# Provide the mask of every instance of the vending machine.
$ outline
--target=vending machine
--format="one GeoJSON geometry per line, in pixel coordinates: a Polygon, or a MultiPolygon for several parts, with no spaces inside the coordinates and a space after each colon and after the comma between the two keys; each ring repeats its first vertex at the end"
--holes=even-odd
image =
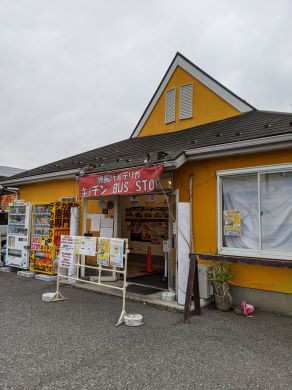
{"type": "Polygon", "coordinates": [[[25,270],[29,269],[29,258],[30,236],[31,215],[32,207],[31,203],[26,203],[23,201],[19,200],[14,202],[9,205],[7,236],[6,256],[5,265],[20,268],[25,270]]]}
{"type": "Polygon", "coordinates": [[[45,204],[37,204],[33,206],[32,215],[31,251],[30,252],[30,271],[53,275],[56,273],[56,267],[54,267],[54,262],[59,252],[61,235],[69,235],[70,227],[71,211],[78,208],[79,204],[74,202],[60,202],[62,201],[45,204]]]}

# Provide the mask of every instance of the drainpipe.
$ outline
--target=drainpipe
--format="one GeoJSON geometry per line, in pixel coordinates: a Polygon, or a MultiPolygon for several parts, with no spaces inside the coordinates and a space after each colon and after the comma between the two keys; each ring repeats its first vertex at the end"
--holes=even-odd
{"type": "Polygon", "coordinates": [[[194,244],[193,229],[193,178],[194,174],[192,172],[189,176],[189,193],[190,211],[190,245],[191,253],[194,253],[195,248],[194,244]]]}

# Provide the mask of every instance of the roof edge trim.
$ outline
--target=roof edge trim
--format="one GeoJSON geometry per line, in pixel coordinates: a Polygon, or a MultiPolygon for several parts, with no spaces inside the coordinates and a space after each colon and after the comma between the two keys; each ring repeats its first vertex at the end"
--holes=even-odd
{"type": "Polygon", "coordinates": [[[70,178],[74,177],[75,174],[80,172],[80,169],[73,169],[75,170],[70,170],[58,172],[54,172],[40,175],[36,175],[24,177],[17,179],[17,178],[13,180],[13,179],[9,180],[1,181],[1,184],[27,184],[34,183],[40,181],[44,181],[54,179],[63,179],[70,178]]]}
{"type": "Polygon", "coordinates": [[[292,146],[292,134],[284,135],[274,136],[249,140],[223,144],[195,149],[191,149],[184,151],[188,161],[210,158],[215,157],[222,157],[230,155],[238,154],[255,152],[260,151],[266,151],[279,149],[284,147],[288,148],[292,146]]]}

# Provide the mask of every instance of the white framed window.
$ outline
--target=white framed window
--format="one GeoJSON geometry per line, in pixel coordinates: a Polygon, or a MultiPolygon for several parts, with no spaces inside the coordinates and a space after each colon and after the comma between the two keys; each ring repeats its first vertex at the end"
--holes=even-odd
{"type": "Polygon", "coordinates": [[[165,122],[166,124],[171,123],[175,121],[175,106],[176,94],[176,90],[174,87],[166,92],[165,103],[165,122]]]}
{"type": "Polygon", "coordinates": [[[179,119],[185,119],[192,118],[193,114],[193,84],[185,84],[187,85],[182,85],[180,88],[180,96],[179,103],[180,101],[179,112],[179,119]]]}
{"type": "Polygon", "coordinates": [[[278,165],[217,172],[217,211],[218,249],[219,253],[228,255],[247,256],[286,259],[292,259],[292,164],[278,165]]]}

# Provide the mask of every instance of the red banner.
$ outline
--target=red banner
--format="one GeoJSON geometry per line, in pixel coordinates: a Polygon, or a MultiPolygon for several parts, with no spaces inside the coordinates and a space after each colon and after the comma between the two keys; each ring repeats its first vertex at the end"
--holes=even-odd
{"type": "Polygon", "coordinates": [[[109,172],[93,174],[89,176],[80,177],[79,182],[80,197],[97,197],[101,196],[135,194],[151,193],[160,190],[159,179],[163,171],[163,166],[161,163],[160,165],[137,168],[132,168],[109,172]]]}

